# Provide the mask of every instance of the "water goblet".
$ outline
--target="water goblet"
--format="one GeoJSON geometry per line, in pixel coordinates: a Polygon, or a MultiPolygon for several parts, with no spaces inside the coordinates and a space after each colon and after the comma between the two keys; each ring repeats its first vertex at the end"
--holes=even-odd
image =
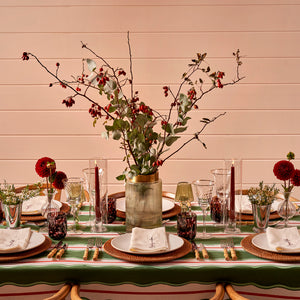
{"type": "Polygon", "coordinates": [[[204,239],[208,239],[212,237],[212,235],[206,232],[206,212],[210,205],[211,200],[212,196],[212,192],[214,183],[212,180],[204,179],[200,179],[192,182],[192,184],[195,190],[196,195],[198,199],[199,206],[200,206],[203,213],[203,232],[198,235],[199,238],[204,239]]]}
{"type": "Polygon", "coordinates": [[[72,232],[76,232],[79,227],[78,204],[79,205],[80,203],[83,189],[83,185],[84,181],[82,178],[78,177],[70,177],[72,178],[65,179],[64,182],[65,189],[67,200],[71,207],[71,213],[73,217],[74,221],[74,225],[70,228],[72,232]]]}

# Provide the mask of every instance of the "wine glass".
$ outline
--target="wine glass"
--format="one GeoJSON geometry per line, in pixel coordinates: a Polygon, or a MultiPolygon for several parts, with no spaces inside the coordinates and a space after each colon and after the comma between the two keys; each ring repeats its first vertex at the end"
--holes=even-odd
{"type": "Polygon", "coordinates": [[[83,185],[84,181],[82,178],[78,177],[71,177],[69,178],[64,180],[64,183],[67,200],[71,207],[71,213],[73,217],[74,221],[74,225],[70,228],[72,232],[77,232],[77,230],[79,226],[78,205],[79,205],[81,201],[81,197],[83,189],[83,185]]]}
{"type": "Polygon", "coordinates": [[[192,182],[192,184],[195,190],[196,195],[198,199],[199,206],[201,207],[203,214],[203,231],[204,232],[200,233],[198,237],[204,239],[208,239],[212,237],[212,235],[206,232],[206,212],[210,205],[210,204],[212,197],[212,192],[214,183],[212,180],[204,179],[200,179],[192,182]]]}

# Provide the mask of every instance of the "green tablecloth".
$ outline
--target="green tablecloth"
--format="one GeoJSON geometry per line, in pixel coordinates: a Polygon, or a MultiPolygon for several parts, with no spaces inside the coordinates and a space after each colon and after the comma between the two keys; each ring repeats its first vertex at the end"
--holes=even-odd
{"type": "MultiPolygon", "coordinates": [[[[248,235],[253,233],[252,226],[243,226],[241,234],[233,236],[238,259],[237,261],[225,261],[223,251],[220,247],[220,241],[228,237],[221,228],[214,226],[212,221],[208,218],[207,230],[213,233],[213,238],[208,240],[201,240],[207,248],[210,258],[205,260],[197,261],[192,252],[179,259],[165,263],[141,265],[119,260],[105,253],[100,253],[100,259],[96,262],[92,260],[92,253],[90,253],[89,260],[85,261],[81,258],[89,238],[101,237],[104,242],[119,235],[119,233],[125,232],[125,227],[120,219],[107,226],[108,231],[103,233],[91,233],[88,228],[81,234],[68,234],[65,240],[69,245],[67,251],[61,260],[48,259],[47,255],[51,249],[39,255],[16,262],[0,264],[0,285],[11,283],[25,286],[35,284],[58,284],[68,281],[73,281],[88,284],[94,283],[108,285],[117,285],[129,283],[139,286],[150,286],[155,284],[180,285],[192,283],[211,284],[219,281],[233,283],[237,285],[252,285],[265,288],[278,287],[283,287],[291,289],[300,289],[299,277],[300,273],[300,264],[287,264],[259,258],[244,251],[240,244],[241,240],[248,235]]],[[[172,217],[166,224],[167,232],[176,233],[176,217],[172,217]]],[[[88,209],[84,205],[80,212],[80,224],[85,225],[88,219],[88,209]]],[[[198,216],[198,231],[202,231],[202,216],[198,206],[192,207],[198,216]]],[[[300,226],[300,216],[293,218],[292,223],[296,226],[300,226]]],[[[201,242],[197,238],[195,242],[201,242]]]]}

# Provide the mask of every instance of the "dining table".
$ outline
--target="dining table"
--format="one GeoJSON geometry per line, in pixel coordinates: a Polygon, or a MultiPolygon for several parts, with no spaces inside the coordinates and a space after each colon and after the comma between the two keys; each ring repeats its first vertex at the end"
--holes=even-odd
{"type": "MultiPolygon", "coordinates": [[[[189,241],[184,241],[189,248],[186,254],[164,259],[157,259],[158,255],[149,255],[145,261],[131,259],[133,255],[119,257],[111,249],[111,240],[126,234],[126,226],[123,218],[117,217],[111,224],[105,224],[103,232],[92,232],[89,219],[89,202],[84,202],[79,211],[80,232],[69,232],[62,242],[67,244],[66,251],[60,259],[47,257],[58,241],[50,240],[49,247],[39,254],[10,261],[0,259],[0,298],[7,299],[44,299],[57,291],[64,283],[68,282],[80,284],[80,295],[86,299],[142,299],[197,299],[210,299],[215,293],[216,283],[230,283],[243,296],[249,299],[300,299],[300,253],[284,255],[282,260],[271,252],[266,256],[252,250],[251,240],[255,235],[251,220],[237,225],[241,232],[236,234],[225,233],[223,227],[213,221],[208,214],[206,218],[206,230],[213,235],[210,239],[201,240],[196,235],[195,242],[200,253],[200,260],[196,258],[189,241]],[[90,239],[100,239],[102,243],[97,261],[92,259],[95,248],[90,248],[87,260],[83,259],[84,252],[90,239]],[[229,261],[224,258],[224,250],[221,246],[228,238],[232,239],[236,253],[237,259],[233,260],[229,253],[229,261]],[[201,242],[208,252],[209,258],[203,258],[199,246],[201,242]]],[[[174,214],[165,219],[163,224],[168,234],[177,235],[177,216],[174,214]]],[[[193,201],[191,209],[197,216],[197,232],[203,231],[202,212],[197,203],[193,201]]],[[[34,231],[42,231],[41,227],[32,222],[27,222],[21,227],[30,227],[34,231]]],[[[296,215],[289,222],[296,227],[300,227],[300,216],[296,215]]],[[[73,225],[73,218],[68,216],[68,225],[73,225]]],[[[47,237],[47,232],[40,232],[47,237]]],[[[0,228],[6,227],[1,223],[0,228]]]]}

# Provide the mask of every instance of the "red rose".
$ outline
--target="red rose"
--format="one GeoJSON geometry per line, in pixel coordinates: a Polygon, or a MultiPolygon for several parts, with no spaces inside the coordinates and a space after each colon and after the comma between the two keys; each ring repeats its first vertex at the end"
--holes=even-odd
{"type": "Polygon", "coordinates": [[[63,172],[60,171],[56,172],[54,181],[53,182],[53,187],[55,187],[57,189],[62,189],[64,188],[64,184],[63,180],[67,178],[66,174],[63,172]]]}
{"type": "Polygon", "coordinates": [[[35,166],[36,173],[41,177],[49,177],[50,175],[50,168],[52,174],[55,172],[56,168],[55,161],[52,159],[48,157],[43,157],[38,160],[35,166]]]}
{"type": "Polygon", "coordinates": [[[300,186],[300,170],[296,169],[293,174],[293,175],[291,179],[291,183],[295,186],[300,186]]]}
{"type": "Polygon", "coordinates": [[[274,175],[280,180],[287,180],[291,178],[294,172],[295,171],[294,166],[290,161],[283,160],[278,162],[274,165],[273,171],[274,175]]]}

